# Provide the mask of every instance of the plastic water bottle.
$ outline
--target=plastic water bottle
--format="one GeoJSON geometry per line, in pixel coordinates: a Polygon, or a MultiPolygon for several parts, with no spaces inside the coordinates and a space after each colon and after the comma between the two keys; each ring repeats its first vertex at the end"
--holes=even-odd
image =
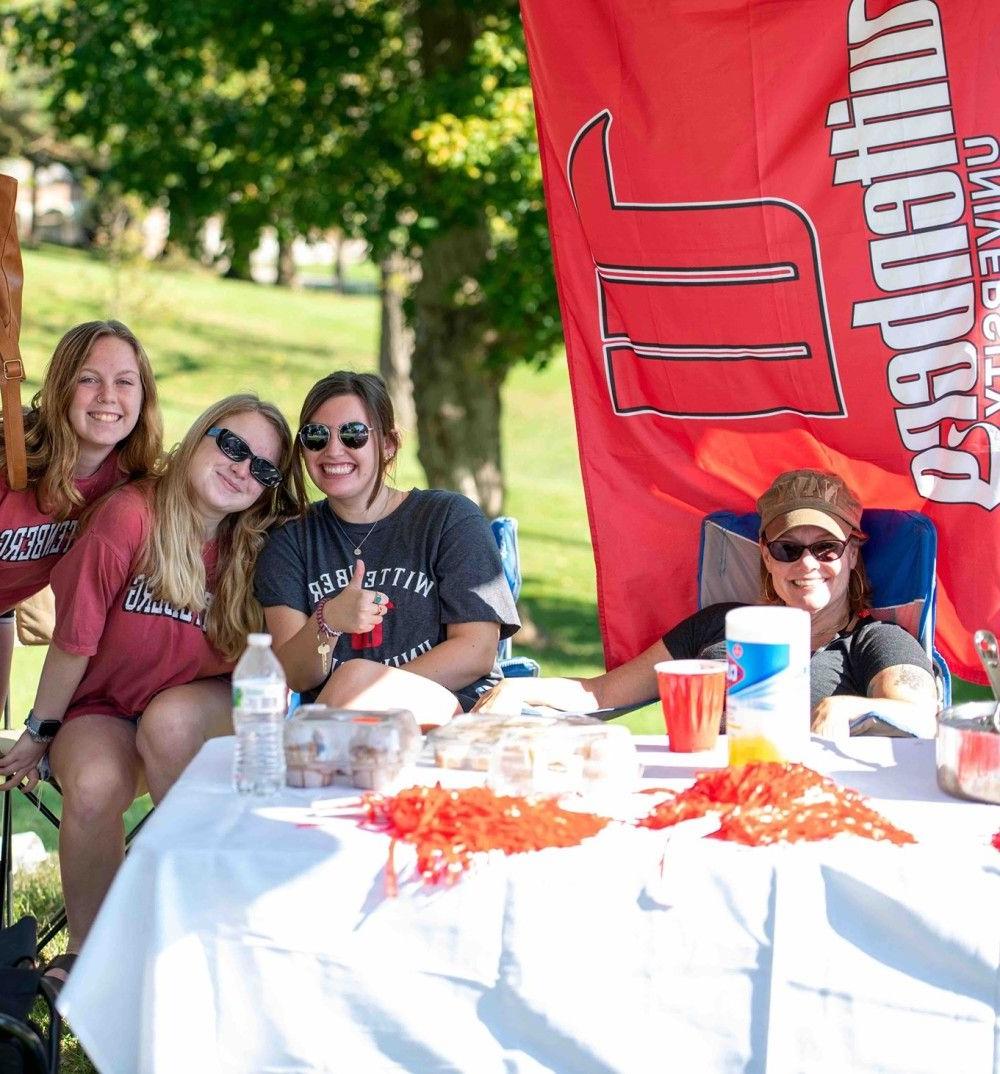
{"type": "Polygon", "coordinates": [[[232,675],[232,708],[236,745],[234,757],[233,781],[238,793],[259,796],[273,795],[285,784],[285,763],[283,741],[283,724],[287,710],[287,686],[283,669],[271,649],[271,636],[267,634],[249,634],[247,647],[232,675]]]}

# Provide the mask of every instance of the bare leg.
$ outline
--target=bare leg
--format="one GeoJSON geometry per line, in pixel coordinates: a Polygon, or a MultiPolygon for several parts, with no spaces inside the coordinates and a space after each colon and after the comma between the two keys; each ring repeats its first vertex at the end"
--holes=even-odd
{"type": "Polygon", "coordinates": [[[411,710],[421,727],[435,726],[449,721],[461,708],[454,694],[438,683],[417,674],[357,657],[338,666],[320,693],[317,700],[332,707],[381,710],[393,708],[403,708],[411,710]]]}
{"type": "Polygon", "coordinates": [[[50,760],[64,797],[59,841],[60,867],[69,927],[68,951],[78,951],[91,926],[124,855],[123,815],[141,788],[141,765],[135,744],[136,730],[130,721],[109,716],[89,715],[70,720],[59,732],[50,749],[50,760]]]}
{"type": "Polygon", "coordinates": [[[145,769],[147,783],[153,802],[157,805],[207,739],[232,734],[231,695],[229,683],[213,679],[199,681],[165,690],[154,697],[145,710],[139,726],[136,744],[145,769]]]}

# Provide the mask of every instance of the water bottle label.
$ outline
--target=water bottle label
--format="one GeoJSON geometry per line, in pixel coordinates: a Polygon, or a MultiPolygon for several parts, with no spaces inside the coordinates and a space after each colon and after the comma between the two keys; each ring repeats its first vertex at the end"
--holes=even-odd
{"type": "Polygon", "coordinates": [[[776,677],[789,666],[790,650],[788,644],[755,643],[727,640],[726,645],[728,662],[727,669],[727,680],[729,696],[739,696],[740,700],[769,702],[773,693],[776,677]]]}
{"type": "Polygon", "coordinates": [[[271,713],[284,710],[286,706],[286,687],[280,683],[233,682],[232,697],[233,708],[247,714],[258,713],[271,713]]]}

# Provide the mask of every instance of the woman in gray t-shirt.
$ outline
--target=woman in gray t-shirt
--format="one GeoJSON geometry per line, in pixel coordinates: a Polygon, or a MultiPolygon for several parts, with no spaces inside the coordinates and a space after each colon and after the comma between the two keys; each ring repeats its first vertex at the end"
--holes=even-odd
{"type": "Polygon", "coordinates": [[[477,697],[501,679],[496,662],[498,640],[514,634],[520,625],[492,532],[478,507],[461,495],[439,490],[400,490],[385,481],[401,443],[385,383],[375,375],[340,371],[326,376],[311,389],[303,404],[295,459],[326,497],[308,507],[302,517],[273,531],[258,563],[255,588],[290,686],[304,697],[342,708],[410,708],[422,725],[440,723],[473,705],[477,697]]]}

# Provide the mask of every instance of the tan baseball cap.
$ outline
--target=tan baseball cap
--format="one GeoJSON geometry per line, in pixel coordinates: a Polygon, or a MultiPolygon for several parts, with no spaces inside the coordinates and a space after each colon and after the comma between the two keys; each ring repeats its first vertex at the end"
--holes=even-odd
{"type": "Polygon", "coordinates": [[[841,540],[845,540],[852,535],[863,539],[864,535],[860,529],[862,506],[842,479],[834,474],[808,469],[800,469],[780,474],[756,502],[761,519],[761,536],[772,541],[794,527],[810,525],[820,527],[841,540]]]}

